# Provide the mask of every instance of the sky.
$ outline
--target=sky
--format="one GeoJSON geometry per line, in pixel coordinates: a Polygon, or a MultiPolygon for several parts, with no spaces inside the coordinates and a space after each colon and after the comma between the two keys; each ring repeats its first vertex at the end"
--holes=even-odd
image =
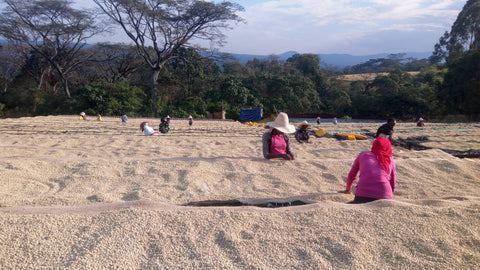
{"type": "MultiPolygon", "coordinates": [[[[243,6],[246,11],[237,13],[246,21],[236,25],[232,25],[233,29],[222,31],[227,35],[226,44],[219,51],[233,53],[263,55],[279,54],[289,51],[295,51],[300,53],[364,55],[384,53],[431,52],[438,41],[445,31],[449,31],[458,14],[462,9],[466,1],[450,0],[295,0],[229,0],[243,6]]],[[[110,41],[128,42],[126,36],[119,33],[114,37],[103,37],[110,41]]],[[[78,5],[94,5],[92,0],[76,0],[78,5]]]]}

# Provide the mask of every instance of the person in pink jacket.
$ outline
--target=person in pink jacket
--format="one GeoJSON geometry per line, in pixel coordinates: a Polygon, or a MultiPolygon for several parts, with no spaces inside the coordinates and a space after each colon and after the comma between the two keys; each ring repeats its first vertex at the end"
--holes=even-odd
{"type": "Polygon", "coordinates": [[[393,199],[393,192],[395,191],[396,175],[396,168],[395,163],[392,157],[392,151],[390,139],[379,137],[374,141],[371,152],[361,152],[355,160],[349,173],[347,179],[346,188],[344,193],[349,194],[352,187],[353,183],[357,177],[357,174],[360,170],[360,176],[356,187],[354,200],[348,203],[364,203],[373,201],[379,199],[393,199]]]}

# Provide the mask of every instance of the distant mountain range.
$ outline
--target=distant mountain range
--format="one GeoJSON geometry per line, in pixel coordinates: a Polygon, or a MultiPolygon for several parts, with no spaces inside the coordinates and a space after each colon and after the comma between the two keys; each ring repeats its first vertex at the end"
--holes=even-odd
{"type": "MultiPolygon", "coordinates": [[[[366,55],[335,54],[317,54],[320,58],[321,66],[325,68],[326,67],[333,68],[342,69],[346,67],[364,63],[371,59],[386,58],[391,54],[385,53],[380,54],[366,55]]],[[[272,56],[270,55],[262,55],[244,54],[240,54],[228,53],[232,56],[240,63],[245,64],[250,60],[256,58],[260,60],[265,60],[272,56]]],[[[411,58],[422,59],[430,57],[433,52],[406,52],[404,58],[411,58]]],[[[295,51],[290,51],[277,55],[273,55],[281,61],[285,61],[292,56],[299,53],[295,51]]],[[[0,44],[7,44],[6,40],[0,39],[0,44]]]]}
{"type": "MultiPolygon", "coordinates": [[[[320,58],[322,68],[323,67],[331,67],[338,68],[342,69],[348,66],[352,66],[366,62],[371,59],[386,58],[391,54],[384,53],[379,54],[369,55],[360,55],[358,56],[346,54],[317,54],[320,58]]],[[[260,60],[264,60],[268,59],[271,55],[261,55],[239,54],[230,54],[239,62],[243,64],[247,63],[250,60],[256,58],[260,60]]],[[[404,58],[412,58],[421,59],[428,58],[433,52],[406,52],[404,58]]],[[[284,61],[294,55],[300,53],[293,51],[289,51],[278,55],[274,55],[281,61],[284,61]]]]}

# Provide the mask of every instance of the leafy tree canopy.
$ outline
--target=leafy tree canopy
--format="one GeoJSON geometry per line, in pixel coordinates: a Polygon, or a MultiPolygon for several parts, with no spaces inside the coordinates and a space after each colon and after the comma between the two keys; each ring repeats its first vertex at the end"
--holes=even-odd
{"type": "Polygon", "coordinates": [[[71,98],[68,82],[70,73],[82,62],[88,60],[88,56],[84,55],[82,49],[85,45],[87,39],[100,32],[103,31],[102,25],[96,23],[94,13],[84,10],[79,10],[71,7],[72,2],[63,0],[38,0],[34,1],[14,0],[5,0],[6,5],[0,18],[0,34],[11,43],[18,45],[17,49],[23,51],[27,50],[32,51],[42,58],[43,64],[43,76],[57,76],[64,86],[66,96],[71,98]],[[24,48],[25,44],[28,48],[24,48]]]}
{"type": "Polygon", "coordinates": [[[435,50],[431,58],[432,62],[438,63],[444,60],[448,62],[460,57],[461,57],[471,50],[480,50],[480,0],[468,0],[452,26],[450,32],[445,32],[443,36],[439,40],[439,41],[435,46],[435,50]]]}
{"type": "Polygon", "coordinates": [[[241,18],[235,13],[244,9],[236,3],[227,2],[215,3],[199,0],[94,0],[101,10],[115,23],[120,26],[127,35],[134,43],[138,52],[151,69],[151,97],[154,104],[157,99],[157,80],[161,70],[168,61],[177,56],[177,51],[183,46],[187,46],[191,43],[200,40],[208,40],[220,45],[223,41],[224,36],[221,30],[229,27],[228,21],[241,21],[241,18]]]}

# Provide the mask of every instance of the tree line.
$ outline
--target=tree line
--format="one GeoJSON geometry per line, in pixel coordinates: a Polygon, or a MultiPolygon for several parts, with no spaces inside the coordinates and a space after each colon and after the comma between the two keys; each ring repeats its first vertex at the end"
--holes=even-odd
{"type": "Polygon", "coordinates": [[[99,7],[95,10],[74,9],[70,2],[62,0],[45,0],[35,1],[7,0],[0,21],[0,35],[8,41],[0,47],[1,69],[0,113],[4,116],[75,114],[83,110],[88,114],[145,116],[206,117],[208,112],[226,110],[228,118],[238,119],[241,107],[261,107],[268,113],[284,111],[290,114],[302,114],[378,118],[394,117],[410,119],[420,117],[439,118],[451,115],[463,115],[467,120],[478,119],[480,112],[480,52],[479,41],[480,0],[468,0],[451,29],[441,37],[429,59],[403,59],[403,55],[393,55],[387,59],[372,59],[365,63],[345,69],[343,73],[388,72],[370,80],[345,81],[335,72],[320,68],[321,59],[315,54],[297,54],[282,62],[274,54],[267,60],[254,59],[245,64],[233,61],[226,55],[210,52],[191,45],[192,41],[202,38],[221,44],[224,37],[220,31],[228,27],[228,22],[242,22],[237,14],[243,7],[226,1],[219,4],[195,0],[160,1],[128,0],[94,0],[99,7]],[[132,40],[132,44],[107,43],[87,44],[88,39],[107,30],[113,26],[120,26],[132,40]],[[406,71],[419,70],[418,74],[412,75],[406,71]]]}

